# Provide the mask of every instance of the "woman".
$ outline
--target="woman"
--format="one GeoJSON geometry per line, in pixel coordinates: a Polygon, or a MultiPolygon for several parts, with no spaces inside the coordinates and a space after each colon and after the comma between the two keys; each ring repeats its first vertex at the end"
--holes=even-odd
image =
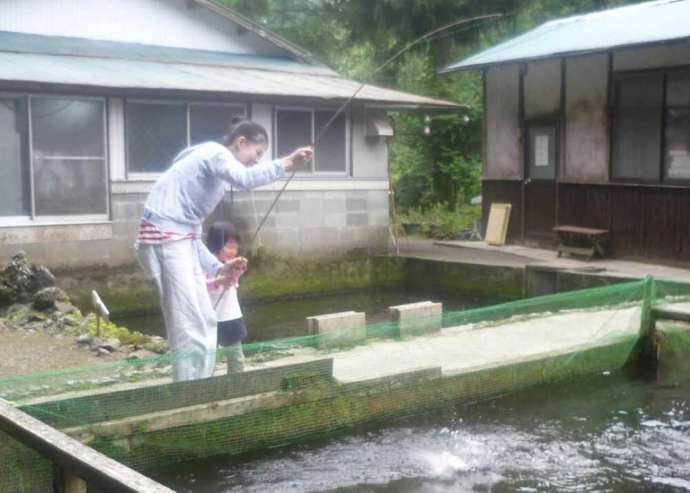
{"type": "Polygon", "coordinates": [[[211,254],[201,240],[203,220],[211,214],[223,197],[228,183],[238,188],[248,189],[264,185],[284,176],[285,172],[311,159],[313,152],[311,147],[299,148],[289,155],[271,162],[258,164],[268,147],[268,136],[262,125],[246,120],[234,121],[222,144],[208,142],[185,149],[175,159],[172,165],[155,183],[148,196],[137,241],[137,255],[144,272],[153,279],[158,289],[169,345],[174,352],[173,379],[179,381],[210,377],[215,367],[216,331],[216,317],[207,291],[205,274],[222,282],[231,282],[237,278],[237,271],[246,267],[244,259],[238,258],[224,264],[211,254]]]}

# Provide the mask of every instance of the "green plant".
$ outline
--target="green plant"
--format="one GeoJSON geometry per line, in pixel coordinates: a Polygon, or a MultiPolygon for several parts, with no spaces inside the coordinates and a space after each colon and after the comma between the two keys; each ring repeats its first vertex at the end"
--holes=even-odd
{"type": "Polygon", "coordinates": [[[421,225],[421,231],[424,236],[441,239],[442,238],[454,238],[463,231],[472,228],[474,221],[479,219],[481,212],[480,207],[466,204],[458,205],[454,210],[445,203],[436,203],[425,209],[413,207],[403,211],[400,215],[401,224],[417,224],[421,225]]]}

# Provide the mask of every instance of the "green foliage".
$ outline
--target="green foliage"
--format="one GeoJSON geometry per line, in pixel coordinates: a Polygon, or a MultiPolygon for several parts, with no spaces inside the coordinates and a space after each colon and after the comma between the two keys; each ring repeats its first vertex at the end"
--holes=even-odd
{"type": "Polygon", "coordinates": [[[143,345],[150,342],[151,338],[137,331],[131,331],[125,327],[119,326],[112,322],[107,321],[100,319],[100,326],[97,323],[95,314],[90,313],[85,317],[87,332],[92,336],[98,336],[105,339],[113,338],[119,340],[122,344],[129,345],[143,345]],[[100,328],[100,335],[97,333],[100,328]]]}
{"type": "Polygon", "coordinates": [[[480,207],[465,204],[451,209],[448,205],[441,203],[437,203],[425,209],[416,207],[408,209],[400,214],[400,220],[403,225],[419,225],[419,232],[425,236],[435,238],[455,238],[460,234],[472,228],[474,221],[479,219],[481,212],[480,207]]]}
{"type": "Polygon", "coordinates": [[[436,69],[519,34],[549,20],[639,2],[639,0],[498,0],[344,0],[220,0],[226,5],[234,8],[310,51],[344,76],[422,95],[455,101],[466,106],[466,110],[431,114],[430,135],[425,135],[424,115],[417,113],[393,114],[396,134],[390,153],[392,178],[396,192],[396,204],[403,208],[419,207],[427,209],[438,203],[450,204],[450,211],[480,193],[482,108],[482,87],[480,74],[476,72],[438,75],[436,69]],[[372,79],[376,68],[407,44],[424,34],[455,21],[490,13],[503,13],[504,17],[497,21],[469,24],[439,34],[416,46],[372,79]]]}

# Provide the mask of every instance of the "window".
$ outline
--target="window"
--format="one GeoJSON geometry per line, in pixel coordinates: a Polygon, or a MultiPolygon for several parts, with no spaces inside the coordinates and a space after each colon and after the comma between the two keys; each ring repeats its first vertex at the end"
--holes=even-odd
{"type": "Polygon", "coordinates": [[[246,107],[242,105],[214,104],[192,104],[180,102],[126,101],[126,124],[127,168],[129,173],[161,173],[167,169],[176,155],[185,147],[207,141],[220,141],[228,125],[234,116],[246,116],[246,107]]]}
{"type": "Polygon", "coordinates": [[[36,96],[0,96],[0,212],[0,216],[36,219],[60,216],[91,216],[101,218],[108,217],[107,177],[105,133],[105,105],[103,100],[83,98],[36,96]]]}
{"type": "Polygon", "coordinates": [[[662,131],[663,77],[660,73],[647,73],[626,76],[618,80],[616,86],[616,108],[614,116],[614,136],[612,173],[614,178],[625,179],[636,179],[647,181],[659,179],[662,131]]]}
{"type": "Polygon", "coordinates": [[[681,180],[690,180],[690,70],[671,70],[619,75],[615,82],[615,99],[612,153],[612,178],[650,182],[681,180]]]}
{"type": "Polygon", "coordinates": [[[665,128],[666,126],[664,152],[664,177],[670,179],[690,179],[690,72],[677,72],[669,74],[668,81],[665,128]]]}
{"type": "Polygon", "coordinates": [[[276,157],[287,155],[295,149],[302,146],[308,145],[319,139],[310,168],[302,171],[317,174],[346,174],[348,170],[348,154],[347,143],[348,139],[347,122],[347,116],[343,112],[326,128],[329,122],[336,113],[332,110],[286,109],[277,109],[275,115],[276,141],[276,157]]]}
{"type": "Polygon", "coordinates": [[[0,101],[0,160],[2,164],[0,168],[0,216],[29,216],[31,211],[30,200],[30,182],[28,160],[28,122],[27,97],[15,97],[11,98],[3,97],[0,101]]]}

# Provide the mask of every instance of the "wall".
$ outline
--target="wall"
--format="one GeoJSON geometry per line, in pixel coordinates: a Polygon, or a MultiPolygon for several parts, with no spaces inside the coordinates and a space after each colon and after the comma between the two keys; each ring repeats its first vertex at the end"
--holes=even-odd
{"type": "MultiPolygon", "coordinates": [[[[354,177],[298,177],[292,181],[272,212],[257,239],[257,246],[264,245],[271,253],[317,256],[339,256],[359,249],[374,253],[386,251],[388,246],[389,204],[387,169],[388,148],[384,138],[365,138],[366,119],[363,111],[355,111],[352,123],[352,166],[354,177]]],[[[99,264],[113,266],[132,264],[135,260],[133,247],[145,201],[153,181],[128,180],[126,176],[123,102],[121,98],[108,98],[108,122],[111,205],[111,221],[83,224],[48,225],[0,228],[0,259],[5,259],[23,249],[32,261],[45,263],[53,268],[86,266],[99,264]]],[[[246,238],[250,238],[284,182],[279,181],[252,191],[228,193],[224,204],[217,212],[215,219],[231,219],[241,226],[246,238]]],[[[264,125],[272,142],[272,125],[273,105],[265,103],[253,103],[250,108],[252,119],[264,125]]]]}
{"type": "Polygon", "coordinates": [[[608,83],[608,54],[595,55],[571,58],[566,60],[566,119],[564,172],[561,181],[582,182],[600,182],[608,180],[609,166],[609,121],[607,105],[608,83]]]}
{"type": "Polygon", "coordinates": [[[59,36],[78,37],[105,40],[239,53],[284,56],[286,52],[251,32],[240,30],[236,24],[202,7],[189,5],[186,0],[0,0],[0,30],[59,36]]]}
{"type": "Polygon", "coordinates": [[[367,128],[368,118],[374,115],[383,113],[385,116],[385,112],[372,110],[368,111],[362,110],[353,110],[351,113],[352,129],[352,177],[359,178],[382,179],[387,181],[388,173],[388,145],[384,137],[371,137],[367,136],[367,128]]]}
{"type": "Polygon", "coordinates": [[[533,119],[554,118],[558,118],[560,112],[561,96],[561,60],[546,60],[527,64],[527,68],[524,80],[524,104],[525,118],[528,120],[533,119]]]}
{"type": "MultiPolygon", "coordinates": [[[[264,246],[275,254],[319,256],[338,256],[359,249],[372,253],[387,252],[389,215],[388,190],[344,190],[334,186],[332,190],[296,191],[286,191],[280,198],[257,237],[255,246],[264,246]]],[[[216,211],[212,220],[230,220],[242,228],[245,239],[250,240],[278,192],[244,191],[234,193],[234,202],[226,201],[223,207],[216,211]]]]}
{"type": "Polygon", "coordinates": [[[690,65],[690,39],[685,41],[644,48],[617,50],[613,52],[613,71],[637,70],[663,67],[684,66],[690,65]]]}
{"type": "Polygon", "coordinates": [[[522,172],[520,161],[519,112],[519,69],[517,65],[510,66],[490,68],[486,70],[486,106],[485,110],[486,126],[486,159],[484,165],[482,177],[486,179],[520,179],[522,172]]]}
{"type": "Polygon", "coordinates": [[[578,224],[591,227],[610,229],[610,238],[607,247],[610,254],[630,258],[643,258],[685,263],[690,262],[690,188],[672,188],[626,185],[607,185],[561,184],[559,191],[561,205],[559,209],[559,223],[564,224],[578,224]]]}

